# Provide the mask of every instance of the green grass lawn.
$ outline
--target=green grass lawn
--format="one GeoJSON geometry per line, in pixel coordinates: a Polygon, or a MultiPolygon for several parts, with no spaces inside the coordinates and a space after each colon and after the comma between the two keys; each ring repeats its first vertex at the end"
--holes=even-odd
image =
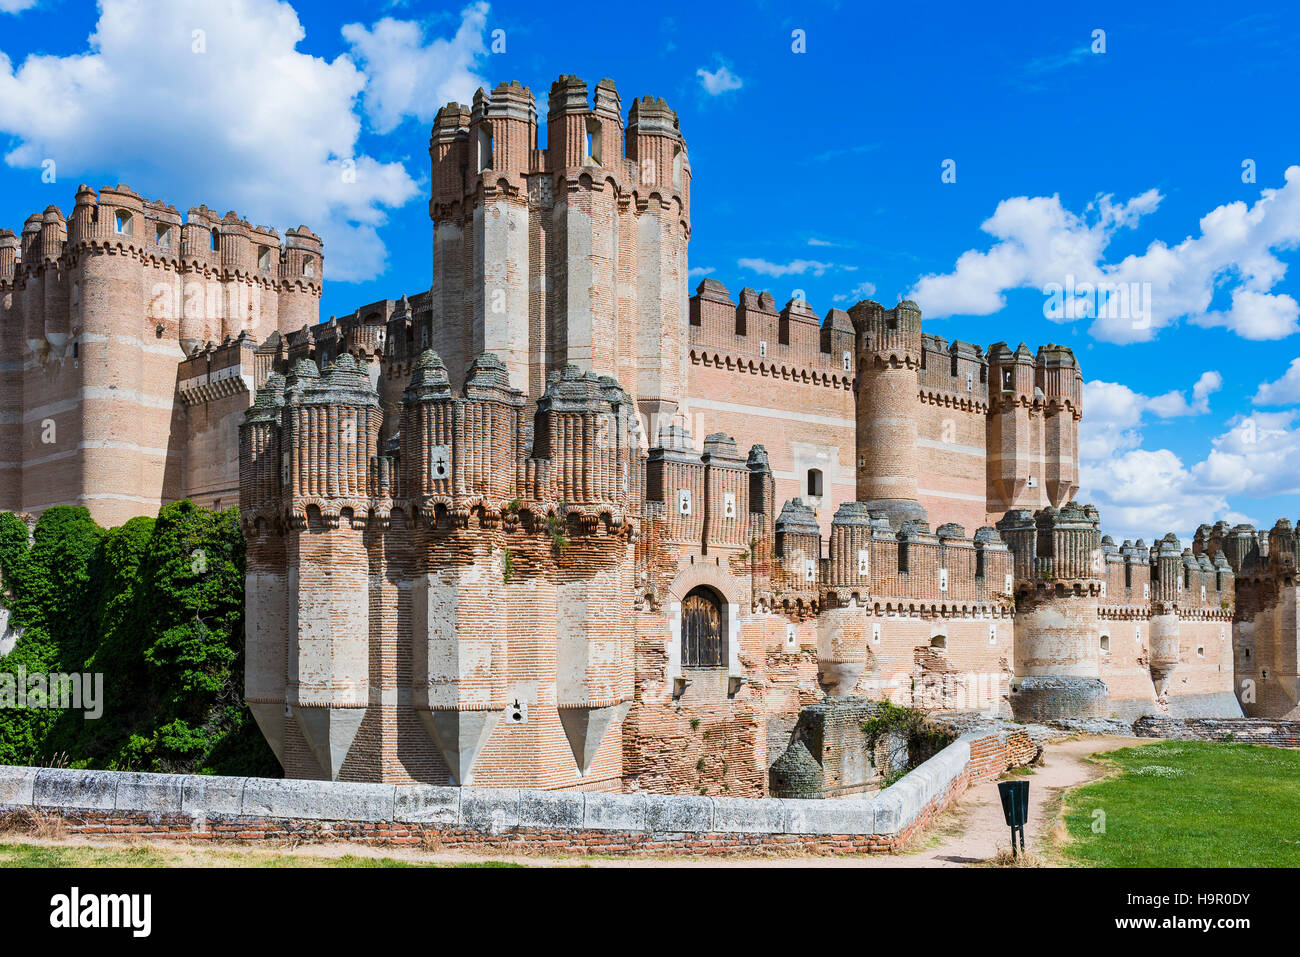
{"type": "Polygon", "coordinates": [[[1118,773],[1069,792],[1065,801],[1065,822],[1069,838],[1062,851],[1070,862],[1089,866],[1170,867],[1300,867],[1300,751],[1239,744],[1170,741],[1098,754],[1092,760],[1118,773]]]}
{"type": "Polygon", "coordinates": [[[348,855],[334,857],[318,855],[274,853],[210,847],[172,849],[158,846],[134,847],[96,847],[17,843],[0,843],[0,867],[58,868],[63,867],[127,867],[150,868],[186,867],[351,867],[370,868],[407,867],[521,867],[518,863],[499,861],[439,863],[426,863],[383,857],[348,855]]]}

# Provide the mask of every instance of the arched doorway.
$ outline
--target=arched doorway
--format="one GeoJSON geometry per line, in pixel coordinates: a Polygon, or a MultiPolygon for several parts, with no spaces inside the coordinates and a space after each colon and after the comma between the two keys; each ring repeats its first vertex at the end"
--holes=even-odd
{"type": "Polygon", "coordinates": [[[682,604],[682,667],[727,667],[727,647],[724,609],[716,593],[707,587],[697,587],[688,593],[682,604]]]}

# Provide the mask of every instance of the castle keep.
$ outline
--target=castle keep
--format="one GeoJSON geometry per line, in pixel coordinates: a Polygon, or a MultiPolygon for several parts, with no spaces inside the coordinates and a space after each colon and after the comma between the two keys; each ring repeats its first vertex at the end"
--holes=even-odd
{"type": "Polygon", "coordinates": [[[862,698],[1048,720],[1059,717],[1290,715],[1297,709],[1296,534],[1284,520],[1263,538],[1248,526],[1202,526],[1188,550],[1174,537],[1115,545],[1094,508],[1077,504],[1082,372],[1068,347],[951,342],[924,332],[917,304],[864,302],[819,316],[807,302],[705,280],[688,289],[692,166],[676,115],[662,100],[639,98],[625,111],[613,83],[562,77],[551,86],[542,138],[533,94],[515,82],[439,110],[431,135],[431,285],[318,324],[322,244],[305,226],[285,235],[195,208],[186,219],[123,188],[79,191],[70,223],[53,207],[0,241],[0,508],[36,511],[58,502],[86,504],[101,522],[118,522],[184,495],[220,508],[239,503],[247,541],[246,698],[288,777],[750,795],[805,759],[798,729],[862,698]]]}

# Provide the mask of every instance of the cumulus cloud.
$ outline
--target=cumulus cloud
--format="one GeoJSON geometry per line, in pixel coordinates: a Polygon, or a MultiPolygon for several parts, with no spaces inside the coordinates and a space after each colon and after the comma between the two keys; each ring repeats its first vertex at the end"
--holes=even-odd
{"type": "Polygon", "coordinates": [[[1228,494],[1242,491],[1209,480],[1204,462],[1189,467],[1172,450],[1143,448],[1142,424],[1153,419],[1164,421],[1209,413],[1209,396],[1222,387],[1222,376],[1214,370],[1203,373],[1192,386],[1190,402],[1185,392],[1175,390],[1155,396],[1143,395],[1120,383],[1092,380],[1084,383],[1084,414],[1080,430],[1081,489],[1078,498],[1096,503],[1102,512],[1103,530],[1118,537],[1153,539],[1170,530],[1185,536],[1199,523],[1226,517],[1229,513],[1228,494]]]}
{"type": "Polygon", "coordinates": [[[854,304],[864,299],[869,299],[875,295],[876,291],[876,285],[870,282],[862,282],[855,287],[848,294],[838,294],[832,297],[835,302],[848,302],[854,304]]]}
{"type": "Polygon", "coordinates": [[[987,250],[968,250],[959,257],[951,273],[924,275],[909,293],[931,317],[958,314],[988,315],[1006,306],[1005,292],[1023,287],[1059,292],[1066,308],[1059,309],[1049,301],[1044,314],[1057,321],[1091,318],[1090,332],[1100,340],[1123,343],[1152,340],[1161,328],[1183,319],[1197,325],[1226,327],[1245,339],[1278,339],[1300,330],[1300,305],[1289,295],[1273,292],[1288,268],[1274,253],[1300,244],[1300,165],[1287,168],[1283,187],[1262,189],[1253,205],[1238,201],[1220,206],[1200,218],[1200,234],[1171,246],[1157,239],[1142,253],[1107,262],[1106,249],[1118,231],[1136,228],[1143,217],[1157,208],[1163,197],[1153,188],[1123,203],[1108,195],[1099,197],[1078,214],[1064,208],[1059,197],[1015,197],[1002,201],[981,228],[995,240],[987,250]],[[1211,309],[1216,292],[1228,298],[1227,309],[1211,309]],[[1114,299],[1101,290],[1115,290],[1114,299]]]}
{"type": "Polygon", "coordinates": [[[475,70],[476,61],[486,53],[483,37],[489,7],[487,3],[475,3],[462,10],[460,25],[453,37],[428,39],[422,26],[415,22],[384,17],[369,28],[359,23],[344,25],[341,33],[351,46],[353,55],[368,76],[362,100],[370,123],[377,133],[389,132],[410,116],[426,124],[433,119],[438,109],[447,102],[470,103],[475,90],[488,84],[475,70]]]}
{"type": "Polygon", "coordinates": [[[1275,381],[1262,383],[1253,398],[1253,403],[1259,405],[1277,405],[1300,404],[1300,357],[1292,360],[1287,370],[1282,377],[1275,381]]]}
{"type": "Polygon", "coordinates": [[[37,0],[0,0],[0,13],[7,13],[16,14],[36,6],[37,0]]]}
{"type": "MultiPolygon", "coordinates": [[[[384,162],[357,150],[361,119],[356,105],[368,79],[347,54],[328,60],[298,50],[306,34],[293,6],[273,0],[102,0],[99,20],[85,51],[65,56],[30,55],[18,66],[0,52],[0,130],[17,141],[4,160],[13,167],[34,168],[52,158],[61,182],[103,176],[184,208],[205,203],[281,229],[304,222],[324,237],[329,279],[368,280],[383,271],[387,255],[377,233],[390,210],[416,198],[418,185],[400,162],[384,162]]],[[[398,83],[391,81],[377,94],[376,109],[398,110],[398,83]]],[[[378,24],[365,41],[386,35],[378,24]]]]}
{"type": "Polygon", "coordinates": [[[710,275],[716,271],[715,267],[691,267],[688,272],[689,277],[693,278],[698,277],[704,277],[710,275]]]}
{"type": "Polygon", "coordinates": [[[777,263],[759,258],[741,258],[737,260],[738,266],[761,274],[778,278],[788,275],[801,275],[809,273],[815,276],[822,276],[827,270],[836,268],[836,264],[812,260],[796,259],[786,263],[777,263]]]}
{"type": "Polygon", "coordinates": [[[711,96],[718,96],[728,92],[740,89],[743,85],[741,78],[732,73],[726,64],[722,62],[715,71],[709,71],[702,67],[697,70],[697,75],[700,79],[701,85],[707,94],[711,96]]]}

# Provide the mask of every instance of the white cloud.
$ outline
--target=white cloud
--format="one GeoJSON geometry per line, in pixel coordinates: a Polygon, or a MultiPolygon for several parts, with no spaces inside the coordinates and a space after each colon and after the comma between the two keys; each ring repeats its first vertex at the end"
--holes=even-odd
{"type": "Polygon", "coordinates": [[[815,276],[821,276],[829,269],[836,268],[835,264],[812,260],[796,259],[786,263],[776,263],[760,258],[741,258],[736,261],[739,267],[777,278],[788,275],[801,275],[809,273],[815,276]]]}
{"type": "Polygon", "coordinates": [[[1282,377],[1275,381],[1262,383],[1253,398],[1253,403],[1259,405],[1284,405],[1300,403],[1300,358],[1295,358],[1282,377]]]}
{"type": "Polygon", "coordinates": [[[383,271],[387,255],[376,233],[390,211],[416,197],[418,185],[400,162],[384,162],[357,152],[361,121],[356,104],[367,78],[346,54],[329,61],[298,50],[306,34],[292,6],[275,0],[103,0],[98,23],[85,52],[66,56],[30,55],[17,68],[0,52],[0,129],[18,142],[5,158],[12,167],[36,168],[47,158],[56,161],[59,180],[72,182],[101,175],[183,208],[204,203],[281,229],[304,222],[326,239],[327,279],[369,279],[383,271]],[[193,52],[201,37],[203,52],[193,52]]]}
{"type": "Polygon", "coordinates": [[[473,69],[477,59],[487,54],[483,39],[489,5],[480,1],[462,9],[460,26],[452,38],[427,40],[419,23],[385,17],[368,29],[361,23],[346,24],[341,33],[350,44],[353,54],[368,77],[362,100],[372,127],[381,134],[392,130],[408,117],[414,117],[424,124],[430,122],[440,107],[448,102],[470,103],[474,92],[488,83],[473,69]]]}
{"type": "Polygon", "coordinates": [[[808,238],[807,245],[815,247],[833,247],[835,244],[827,240],[821,239],[816,237],[808,238]]]}
{"type": "Polygon", "coordinates": [[[862,282],[847,294],[840,294],[833,296],[833,301],[838,302],[850,302],[854,304],[864,299],[868,299],[874,296],[876,292],[876,285],[870,282],[862,282]]]}
{"type": "Polygon", "coordinates": [[[743,85],[741,78],[732,73],[724,62],[714,71],[709,71],[702,67],[696,70],[703,88],[710,96],[718,96],[724,93],[740,89],[743,85]]]}
{"type": "Polygon", "coordinates": [[[691,267],[688,272],[689,277],[702,277],[710,275],[716,271],[715,267],[691,267]]]}
{"type": "Polygon", "coordinates": [[[1200,473],[1201,465],[1189,468],[1169,449],[1143,449],[1141,424],[1150,417],[1163,420],[1205,414],[1209,412],[1209,396],[1222,387],[1222,375],[1213,370],[1203,373],[1193,385],[1191,402],[1178,389],[1156,396],[1141,395],[1124,384],[1092,380],[1084,382],[1084,415],[1080,427],[1081,501],[1092,501],[1101,509],[1103,531],[1119,539],[1143,537],[1148,542],[1170,530],[1185,536],[1200,523],[1225,517],[1228,510],[1227,489],[1208,484],[1200,473]]]}
{"type": "Polygon", "coordinates": [[[1300,459],[1300,431],[1294,427],[1297,410],[1271,413],[1259,412],[1237,416],[1229,421],[1229,429],[1213,440],[1210,454],[1193,468],[1193,473],[1205,487],[1225,494],[1255,497],[1300,494],[1300,470],[1295,469],[1295,462],[1300,459]]]}
{"type": "MultiPolygon", "coordinates": [[[[952,273],[924,275],[909,293],[931,317],[959,314],[988,315],[1005,307],[1007,290],[1088,284],[1113,284],[1134,289],[1139,295],[1132,308],[1083,313],[1094,320],[1089,331],[1100,340],[1122,343],[1151,340],[1160,329],[1182,319],[1201,326],[1223,326],[1248,339],[1278,339],[1300,330],[1300,306],[1292,296],[1273,292],[1288,268],[1273,253],[1300,245],[1300,165],[1287,168],[1283,188],[1262,190],[1252,206],[1240,201],[1222,205],[1200,218],[1200,235],[1170,246],[1157,239],[1143,253],[1107,263],[1104,253],[1118,230],[1136,228],[1143,216],[1157,208],[1163,197],[1154,189],[1121,203],[1102,195],[1078,215],[1062,207],[1060,196],[1004,199],[981,228],[996,240],[987,251],[969,250],[959,257],[952,273]],[[1219,290],[1231,300],[1227,310],[1211,310],[1213,298],[1219,290]]],[[[1073,317],[1045,313],[1050,318],[1071,322],[1073,317]]]]}
{"type": "Polygon", "coordinates": [[[31,8],[35,6],[38,0],[0,0],[0,13],[7,13],[16,14],[31,8]]]}

